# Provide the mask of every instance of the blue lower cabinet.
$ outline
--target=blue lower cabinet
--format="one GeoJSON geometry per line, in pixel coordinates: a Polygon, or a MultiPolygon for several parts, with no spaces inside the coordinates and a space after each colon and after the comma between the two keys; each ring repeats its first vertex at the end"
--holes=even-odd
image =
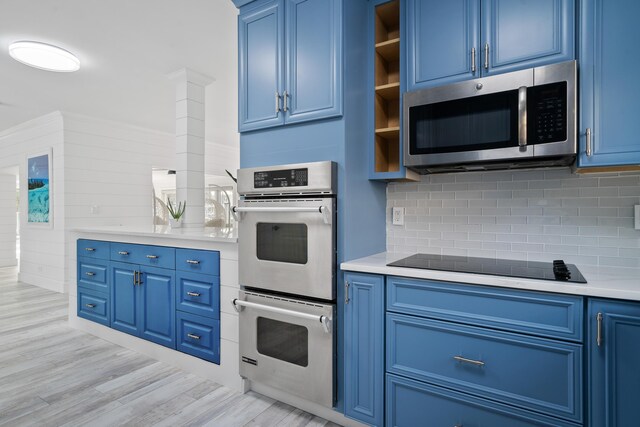
{"type": "Polygon", "coordinates": [[[500,401],[523,408],[579,422],[583,420],[582,387],[582,345],[545,339],[434,320],[396,314],[387,314],[387,372],[405,376],[500,401]]]}
{"type": "Polygon", "coordinates": [[[456,426],[473,427],[532,427],[536,426],[561,427],[577,427],[575,424],[539,414],[533,413],[452,390],[394,375],[388,374],[386,378],[386,425],[390,427],[452,427],[456,426]]]}
{"type": "Polygon", "coordinates": [[[176,327],[178,336],[177,343],[177,350],[217,364],[220,364],[220,320],[178,311],[176,314],[176,327]]]}
{"type": "Polygon", "coordinates": [[[111,327],[119,330],[171,348],[175,348],[175,271],[166,269],[148,267],[132,264],[117,262],[111,262],[112,287],[111,296],[112,303],[111,308],[111,327]]]}
{"type": "Polygon", "coordinates": [[[110,321],[109,298],[107,294],[79,287],[78,289],[77,302],[78,305],[77,310],[78,316],[104,325],[109,327],[110,321]]]}
{"type": "Polygon", "coordinates": [[[640,424],[640,370],[638,366],[640,359],[640,303],[593,299],[589,303],[588,339],[587,346],[589,350],[589,402],[590,412],[589,425],[593,427],[636,426],[640,424]]]}
{"type": "Polygon", "coordinates": [[[345,273],[345,314],[344,318],[345,326],[344,347],[345,375],[345,412],[346,416],[371,425],[382,426],[384,418],[384,290],[384,276],[354,273],[345,273]]]}
{"type": "Polygon", "coordinates": [[[177,271],[176,276],[176,308],[181,311],[212,318],[219,318],[220,305],[219,284],[219,277],[210,275],[181,271],[177,271]]]}
{"type": "Polygon", "coordinates": [[[108,293],[110,289],[110,282],[108,279],[108,270],[109,260],[96,259],[85,257],[81,258],[78,258],[77,271],[77,275],[78,285],[87,289],[92,289],[99,292],[108,293]]]}

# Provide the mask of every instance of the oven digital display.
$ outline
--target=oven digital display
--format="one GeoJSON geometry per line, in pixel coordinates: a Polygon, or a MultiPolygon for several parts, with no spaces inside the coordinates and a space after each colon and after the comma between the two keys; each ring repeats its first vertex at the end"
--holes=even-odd
{"type": "Polygon", "coordinates": [[[292,187],[308,186],[308,168],[302,168],[300,169],[294,169],[270,171],[264,171],[254,172],[254,188],[292,187]]]}

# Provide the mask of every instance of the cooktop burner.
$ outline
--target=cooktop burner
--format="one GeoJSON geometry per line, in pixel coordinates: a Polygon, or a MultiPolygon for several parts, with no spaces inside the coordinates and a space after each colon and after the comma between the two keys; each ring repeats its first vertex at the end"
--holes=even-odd
{"type": "Polygon", "coordinates": [[[539,262],[469,257],[426,254],[416,254],[388,264],[389,266],[447,271],[482,274],[559,281],[575,283],[587,283],[585,279],[574,264],[566,264],[561,260],[550,262],[539,262]]]}

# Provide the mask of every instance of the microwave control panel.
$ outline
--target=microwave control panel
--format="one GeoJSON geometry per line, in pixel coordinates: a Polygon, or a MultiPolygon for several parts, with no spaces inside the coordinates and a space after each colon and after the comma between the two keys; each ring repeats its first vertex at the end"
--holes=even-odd
{"type": "Polygon", "coordinates": [[[565,141],[567,138],[567,82],[561,82],[531,87],[527,89],[527,107],[529,118],[529,130],[528,139],[530,144],[539,144],[565,141]]]}
{"type": "Polygon", "coordinates": [[[308,168],[300,168],[298,169],[291,169],[254,172],[254,188],[258,189],[261,188],[288,187],[295,187],[308,186],[308,168]]]}

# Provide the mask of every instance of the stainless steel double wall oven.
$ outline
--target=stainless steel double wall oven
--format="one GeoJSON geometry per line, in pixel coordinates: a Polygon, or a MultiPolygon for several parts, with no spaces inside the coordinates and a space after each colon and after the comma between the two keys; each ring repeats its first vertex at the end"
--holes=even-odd
{"type": "Polygon", "coordinates": [[[336,164],[332,162],[311,163],[244,169],[238,170],[238,192],[243,198],[233,210],[239,223],[239,279],[242,290],[233,303],[240,314],[240,375],[246,378],[329,407],[333,405],[335,397],[335,335],[336,217],[336,164]]]}

